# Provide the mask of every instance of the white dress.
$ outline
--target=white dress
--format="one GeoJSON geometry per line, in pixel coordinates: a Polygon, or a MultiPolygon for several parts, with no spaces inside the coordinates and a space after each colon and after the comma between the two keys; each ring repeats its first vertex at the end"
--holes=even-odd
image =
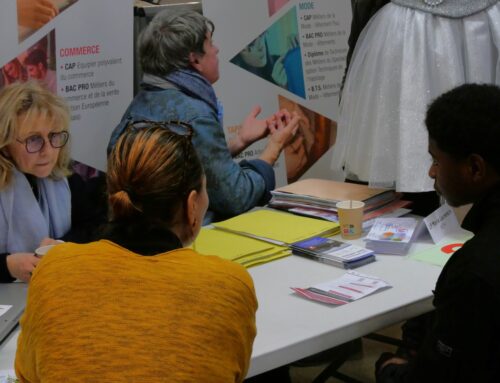
{"type": "MultiPolygon", "coordinates": [[[[338,124],[338,134],[332,158],[332,169],[336,178],[347,177],[367,181],[372,187],[390,187],[402,192],[421,192],[433,190],[433,182],[427,175],[431,160],[428,150],[428,138],[424,122],[427,105],[443,92],[464,83],[491,83],[500,84],[500,3],[490,1],[485,9],[467,16],[457,17],[437,16],[440,5],[432,6],[430,11],[389,3],[373,16],[360,35],[355,48],[343,91],[338,124]]],[[[451,8],[453,0],[434,1],[451,8]]],[[[402,3],[415,1],[393,1],[402,3]]]]}

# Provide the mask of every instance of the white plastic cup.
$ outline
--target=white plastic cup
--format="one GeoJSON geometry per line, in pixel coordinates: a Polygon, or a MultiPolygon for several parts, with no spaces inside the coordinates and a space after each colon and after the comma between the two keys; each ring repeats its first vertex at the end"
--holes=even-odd
{"type": "MultiPolygon", "coordinates": [[[[35,253],[38,257],[42,257],[43,256],[53,247],[57,245],[58,244],[50,244],[48,245],[42,246],[36,249],[35,248],[35,253]]],[[[56,240],[56,242],[60,243],[64,243],[64,241],[60,240],[56,240]]]]}

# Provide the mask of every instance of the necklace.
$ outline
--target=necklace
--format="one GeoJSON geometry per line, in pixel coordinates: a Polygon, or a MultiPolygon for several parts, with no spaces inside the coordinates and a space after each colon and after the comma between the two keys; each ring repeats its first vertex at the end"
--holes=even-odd
{"type": "Polygon", "coordinates": [[[431,7],[436,7],[443,3],[445,1],[443,0],[423,0],[425,4],[431,7]]]}

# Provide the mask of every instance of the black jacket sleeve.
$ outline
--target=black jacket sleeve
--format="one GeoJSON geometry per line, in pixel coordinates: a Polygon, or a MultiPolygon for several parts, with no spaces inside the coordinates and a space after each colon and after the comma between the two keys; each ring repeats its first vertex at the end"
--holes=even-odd
{"type": "Polygon", "coordinates": [[[95,234],[97,229],[106,221],[107,215],[107,202],[105,182],[105,176],[102,172],[96,177],[85,180],[79,175],[75,173],[68,177],[69,186],[71,191],[71,198],[72,212],[71,217],[72,221],[70,231],[64,235],[61,240],[79,243],[85,243],[95,240],[95,234]]]}
{"type": "Polygon", "coordinates": [[[1,253],[0,256],[0,283],[6,283],[13,282],[15,279],[10,274],[7,267],[6,260],[6,259],[9,254],[7,253],[1,253]]]}

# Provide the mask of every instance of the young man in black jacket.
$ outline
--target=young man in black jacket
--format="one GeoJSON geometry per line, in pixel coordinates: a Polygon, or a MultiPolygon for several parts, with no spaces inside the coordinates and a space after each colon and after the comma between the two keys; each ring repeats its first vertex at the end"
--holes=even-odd
{"type": "Polygon", "coordinates": [[[434,302],[435,310],[433,320],[415,357],[408,360],[387,353],[382,355],[376,366],[377,382],[500,382],[500,247],[498,243],[500,220],[500,88],[492,85],[466,84],[447,92],[435,100],[428,109],[426,123],[429,135],[429,151],[434,161],[428,175],[435,180],[435,188],[452,207],[474,203],[463,223],[463,227],[473,232],[474,237],[452,256],[444,268],[436,284],[434,302]]]}

